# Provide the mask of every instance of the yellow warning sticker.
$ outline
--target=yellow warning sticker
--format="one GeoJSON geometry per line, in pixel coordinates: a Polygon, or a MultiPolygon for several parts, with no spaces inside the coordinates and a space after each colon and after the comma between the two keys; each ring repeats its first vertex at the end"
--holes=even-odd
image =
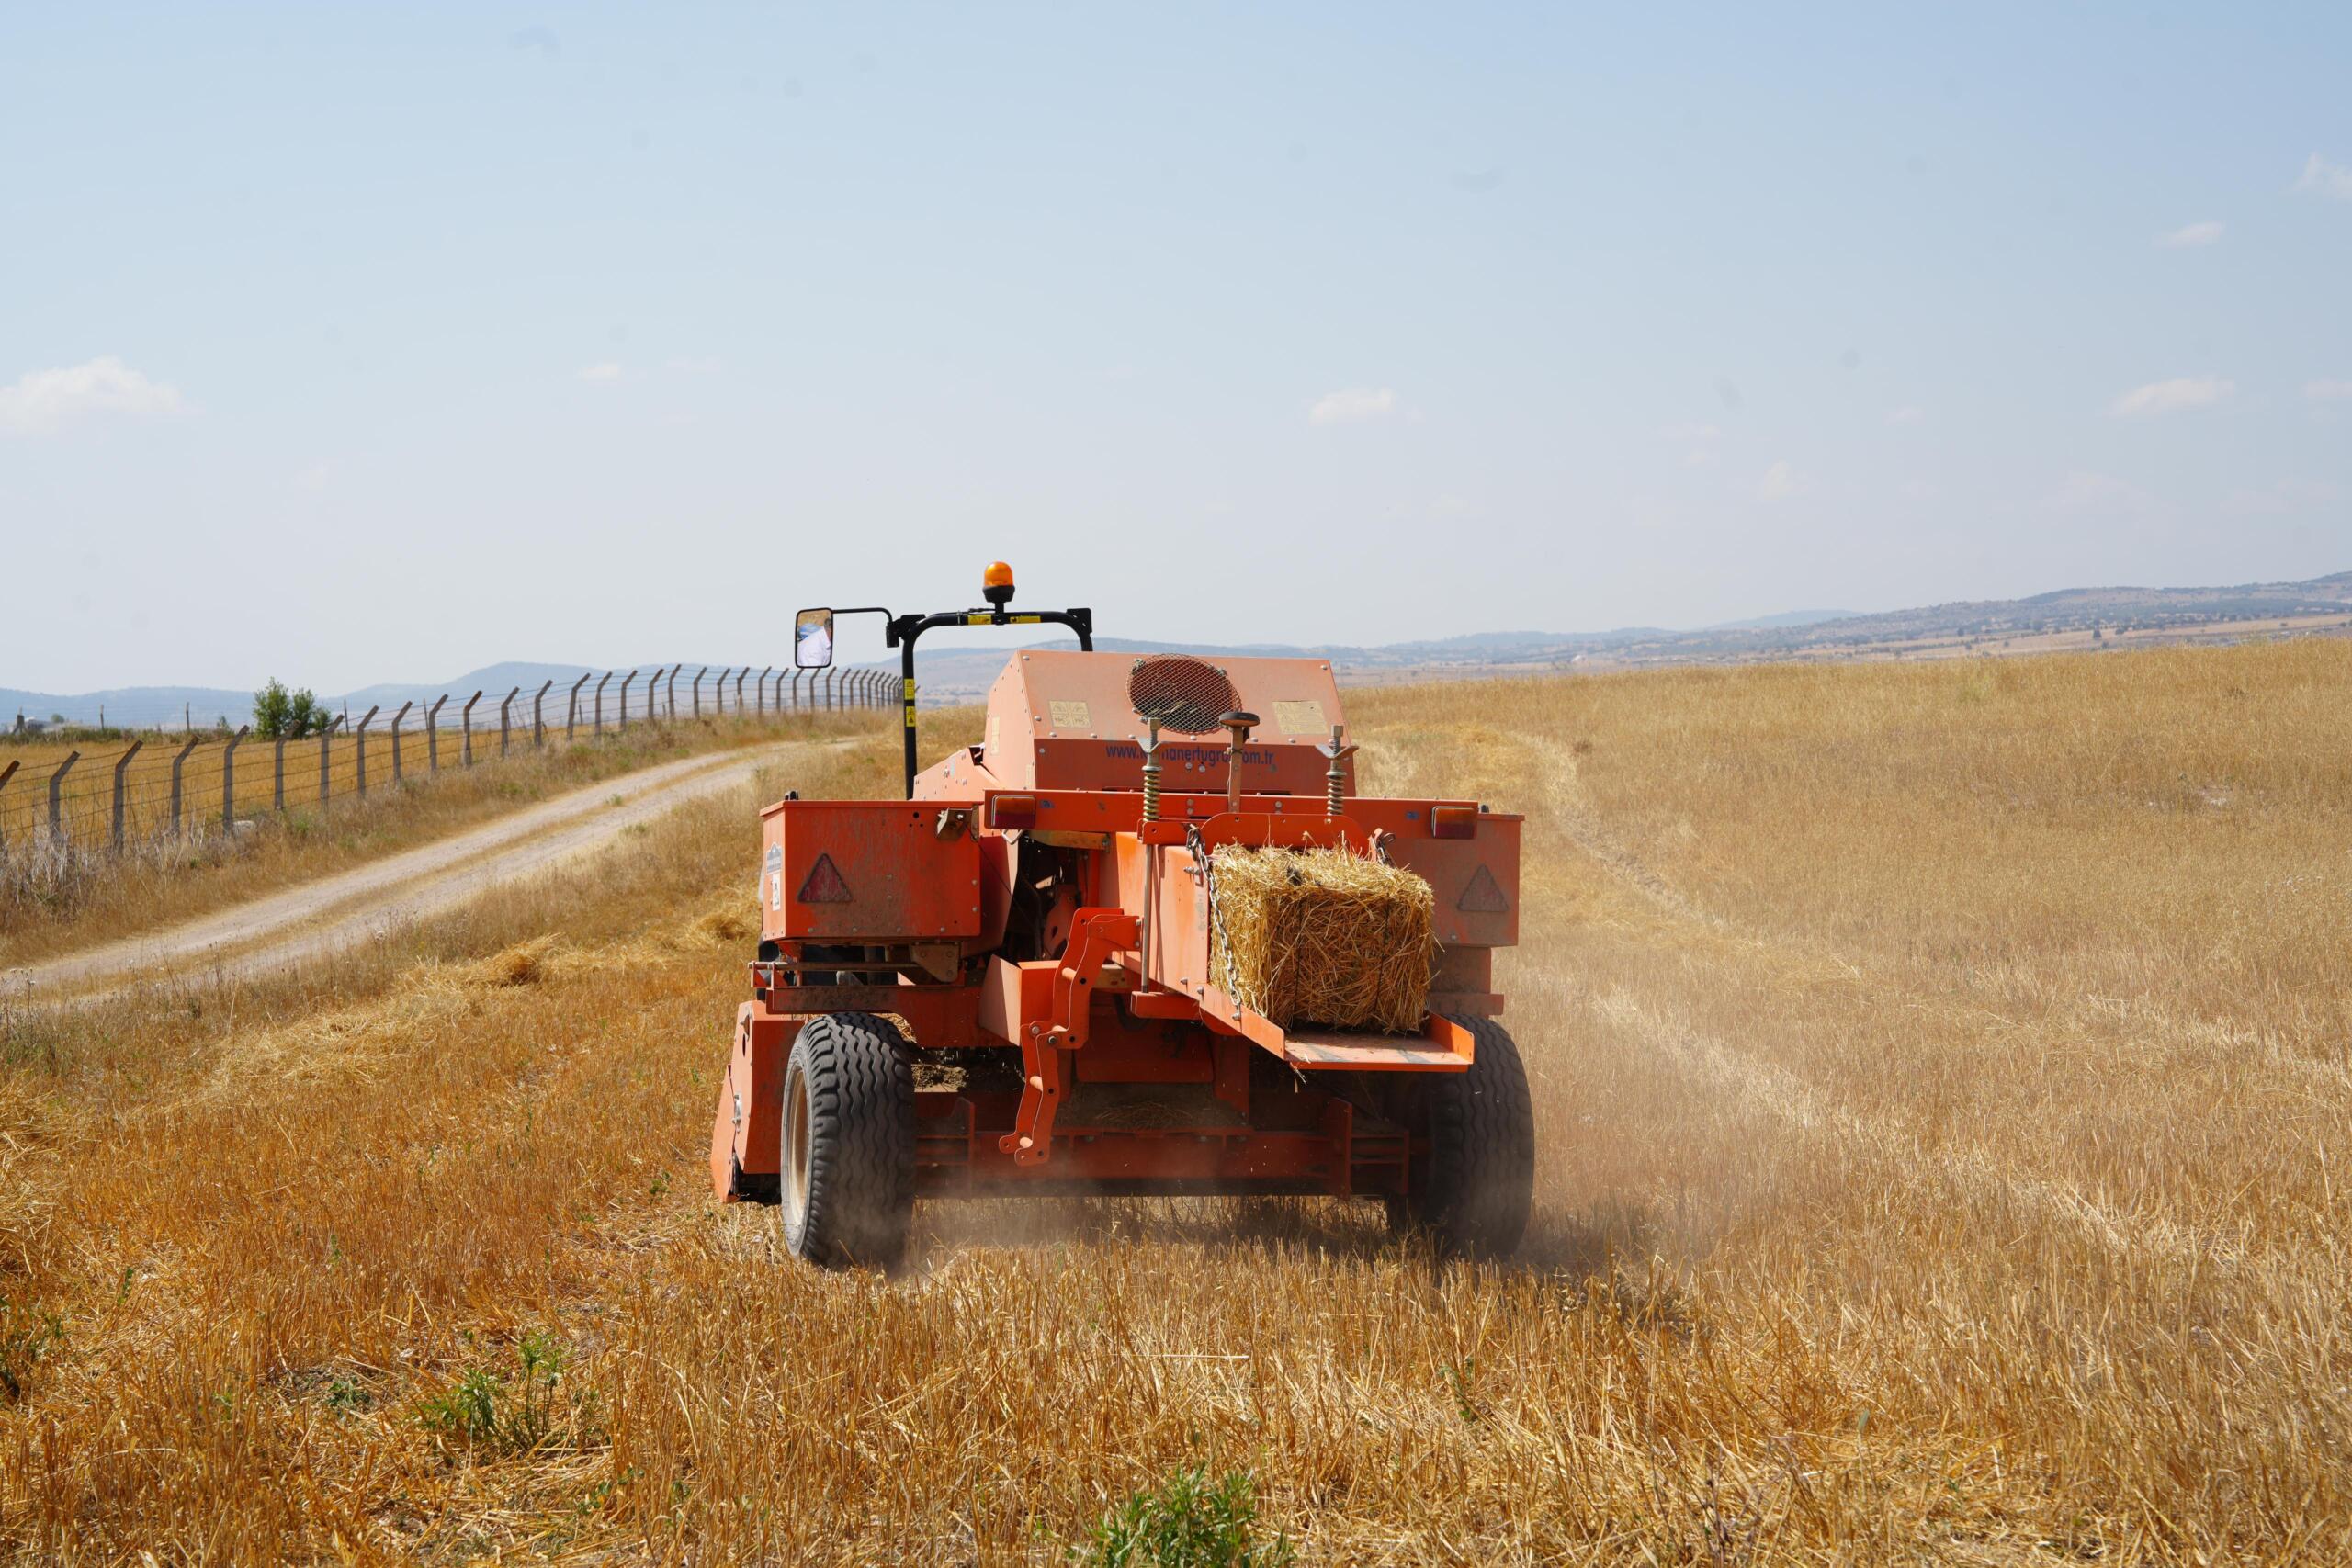
{"type": "Polygon", "coordinates": [[[999,740],[999,718],[992,713],[988,718],[985,728],[983,752],[984,758],[993,758],[999,740]]]}
{"type": "Polygon", "coordinates": [[[1324,734],[1329,728],[1319,700],[1278,701],[1273,704],[1276,727],[1283,734],[1324,734]]]}
{"type": "Polygon", "coordinates": [[[1052,727],[1057,729],[1090,730],[1091,727],[1090,706],[1085,701],[1049,701],[1049,715],[1052,727]]]}

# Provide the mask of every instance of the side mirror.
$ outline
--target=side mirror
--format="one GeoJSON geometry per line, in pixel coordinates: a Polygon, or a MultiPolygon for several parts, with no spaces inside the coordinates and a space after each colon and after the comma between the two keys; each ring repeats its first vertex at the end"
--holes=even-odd
{"type": "Polygon", "coordinates": [[[797,667],[803,670],[829,668],[833,660],[833,611],[829,608],[810,608],[799,611],[796,620],[795,661],[797,667]]]}

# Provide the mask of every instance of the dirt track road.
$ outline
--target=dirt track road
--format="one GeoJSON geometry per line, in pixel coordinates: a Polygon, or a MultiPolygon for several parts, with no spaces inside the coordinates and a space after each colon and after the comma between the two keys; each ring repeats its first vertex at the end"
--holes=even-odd
{"type": "Polygon", "coordinates": [[[747,784],[759,770],[825,742],[799,741],[680,760],[575,790],[489,823],[345,872],[136,938],[0,972],[0,997],[11,1001],[43,998],[87,999],[139,980],[194,969],[226,976],[261,972],[357,942],[370,934],[443,912],[500,883],[546,871],[597,852],[627,830],[689,802],[747,784]]]}

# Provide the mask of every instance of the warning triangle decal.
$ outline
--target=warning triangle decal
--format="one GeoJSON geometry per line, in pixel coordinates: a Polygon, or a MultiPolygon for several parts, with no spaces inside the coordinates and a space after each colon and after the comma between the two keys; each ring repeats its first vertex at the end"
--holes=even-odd
{"type": "Polygon", "coordinates": [[[1456,909],[1464,912],[1486,913],[1507,913],[1510,906],[1497,880],[1486,865],[1482,863],[1457,901],[1456,909]]]}
{"type": "Polygon", "coordinates": [[[847,884],[828,854],[821,853],[796,895],[796,901],[802,904],[846,903],[852,901],[852,896],[847,884]]]}

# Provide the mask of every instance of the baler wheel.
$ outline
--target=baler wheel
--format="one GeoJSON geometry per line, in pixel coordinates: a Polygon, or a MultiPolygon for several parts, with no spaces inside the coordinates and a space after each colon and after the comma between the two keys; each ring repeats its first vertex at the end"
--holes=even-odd
{"type": "Polygon", "coordinates": [[[889,1022],[869,1014],[844,1012],[817,1016],[802,1027],[787,1059],[783,1088],[780,1196],[786,1242],[796,1258],[825,1267],[895,1267],[903,1258],[910,1227],[914,1182],[915,1103],[910,1058],[905,1040],[889,1022]]]}
{"type": "Polygon", "coordinates": [[[1428,1156],[1413,1162],[1408,1197],[1388,1203],[1392,1228],[1422,1230],[1443,1255],[1493,1258],[1510,1254],[1521,1241],[1531,1213],[1535,1159],[1532,1098],[1521,1054],[1510,1035],[1490,1018],[1455,1019],[1476,1037],[1473,1066],[1464,1074],[1418,1076],[1407,1082],[1419,1101],[1409,1120],[1429,1137],[1428,1156]]]}

